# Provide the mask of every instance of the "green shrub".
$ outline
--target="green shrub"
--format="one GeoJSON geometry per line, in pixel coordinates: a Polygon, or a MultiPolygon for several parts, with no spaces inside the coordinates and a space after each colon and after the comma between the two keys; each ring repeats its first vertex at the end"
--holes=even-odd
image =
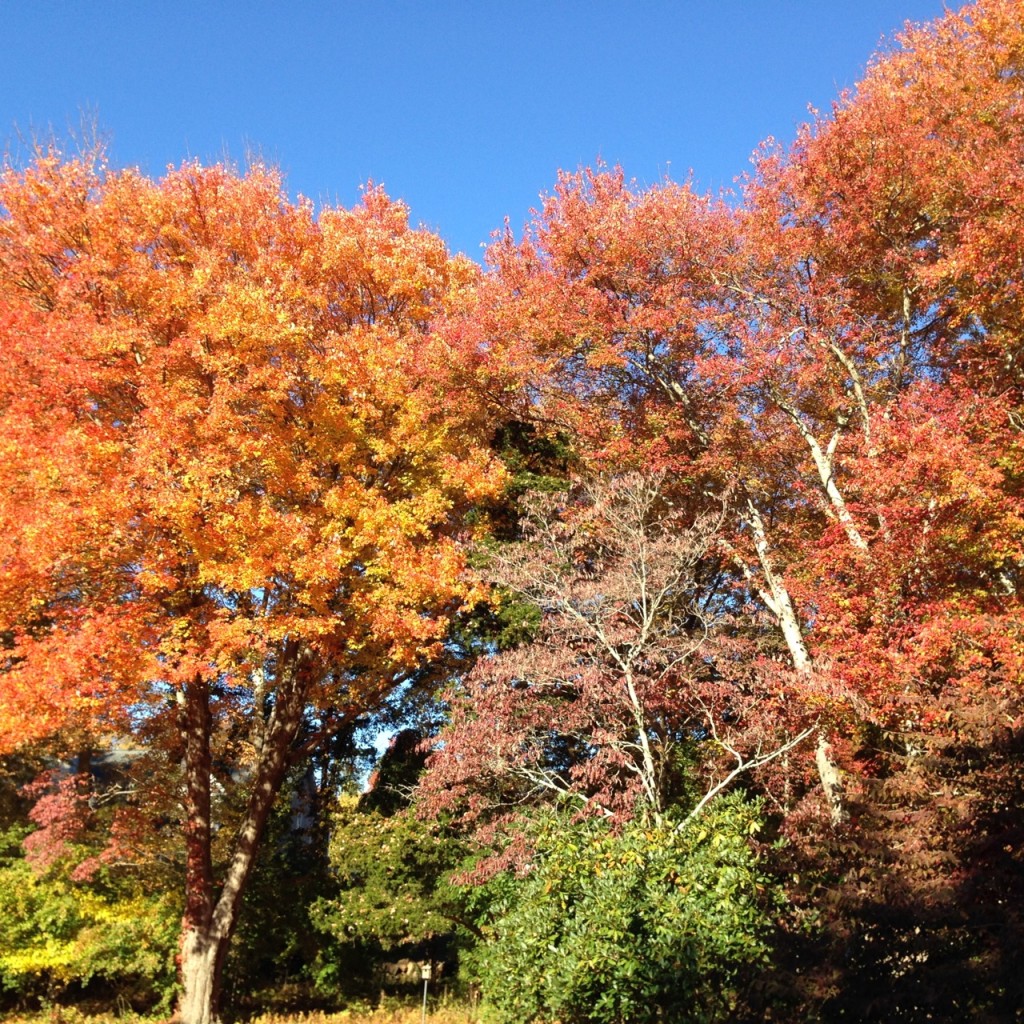
{"type": "Polygon", "coordinates": [[[137,880],[117,876],[107,867],[99,867],[89,882],[72,879],[75,858],[63,857],[41,870],[28,863],[20,846],[24,829],[12,829],[0,834],[0,986],[21,999],[52,1000],[73,985],[83,990],[91,984],[103,984],[123,1000],[167,1007],[173,996],[175,981],[175,956],[181,912],[179,900],[163,894],[147,894],[137,880]]]}
{"type": "Polygon", "coordinates": [[[559,1021],[563,1024],[644,1024],[649,1021],[712,1022],[725,1017],[744,970],[767,960],[771,907],[766,880],[761,877],[748,837],[758,829],[757,807],[733,796],[719,801],[690,825],[629,823],[618,834],[603,820],[574,823],[557,814],[538,824],[534,859],[524,877],[504,876],[491,883],[494,899],[488,940],[476,949],[474,963],[488,1002],[500,1019],[511,1022],[559,1021]]]}

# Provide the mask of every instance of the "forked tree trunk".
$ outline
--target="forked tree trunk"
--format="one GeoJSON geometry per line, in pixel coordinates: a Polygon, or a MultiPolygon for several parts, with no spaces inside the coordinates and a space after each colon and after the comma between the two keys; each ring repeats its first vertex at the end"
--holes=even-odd
{"type": "Polygon", "coordinates": [[[289,754],[301,720],[302,698],[296,665],[292,663],[278,689],[254,770],[246,813],[234,841],[233,852],[220,889],[216,894],[211,858],[210,741],[212,724],[207,684],[197,677],[184,694],[182,720],[186,752],[186,906],[181,938],[180,995],[176,1017],[180,1024],[215,1024],[219,1019],[219,1002],[224,965],[242,901],[267,820],[289,765],[289,754]]]}

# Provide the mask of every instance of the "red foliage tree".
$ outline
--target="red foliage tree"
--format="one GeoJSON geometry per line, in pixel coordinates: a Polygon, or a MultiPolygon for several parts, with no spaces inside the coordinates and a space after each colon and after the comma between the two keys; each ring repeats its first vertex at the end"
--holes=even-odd
{"type": "MultiPolygon", "coordinates": [[[[492,394],[507,396],[523,381],[521,414],[573,436],[582,474],[633,467],[670,471],[687,485],[691,507],[713,500],[726,509],[717,545],[723,570],[763,655],[788,661],[787,707],[821,723],[814,760],[831,830],[799,810],[789,820],[846,886],[847,911],[856,902],[851,850],[869,851],[873,842],[850,814],[909,852],[904,866],[883,857],[864,863],[880,905],[889,882],[935,906],[974,872],[965,835],[977,814],[980,830],[1014,836],[1010,807],[1020,784],[1011,756],[1024,725],[1020,567],[1024,563],[1021,476],[1021,271],[1024,9],[1018,0],[983,0],[928,26],[909,29],[872,64],[863,82],[805,130],[789,152],[765,146],[733,206],[666,182],[641,192],[615,171],[564,173],[519,242],[508,233],[489,253],[494,271],[481,286],[467,331],[491,357],[492,394]],[[935,887],[916,887],[911,873],[924,862],[935,887]],[[933,865],[943,858],[957,870],[939,882],[933,865]]],[[[798,785],[808,766],[796,753],[788,767],[798,785]]]]}
{"type": "MultiPolygon", "coordinates": [[[[431,811],[454,811],[486,832],[514,832],[519,813],[540,803],[565,800],[583,812],[627,820],[637,817],[663,823],[667,811],[693,815],[743,774],[757,772],[804,742],[815,727],[782,700],[789,672],[763,657],[741,635],[718,541],[724,515],[713,505],[695,518],[684,500],[676,506],[672,481],[664,475],[621,475],[565,494],[528,497],[522,541],[489,554],[486,575],[505,594],[535,604],[541,616],[532,642],[484,661],[451,692],[452,719],[440,735],[420,792],[431,811]]],[[[514,841],[491,868],[521,852],[514,841]]]]}

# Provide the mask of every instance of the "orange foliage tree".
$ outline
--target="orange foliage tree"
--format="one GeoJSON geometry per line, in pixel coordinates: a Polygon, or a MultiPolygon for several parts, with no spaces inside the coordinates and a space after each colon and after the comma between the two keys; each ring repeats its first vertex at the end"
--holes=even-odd
{"type": "Polygon", "coordinates": [[[475,280],[474,264],[448,255],[439,237],[409,227],[406,208],[371,188],[353,211],[289,203],[277,174],[258,166],[243,175],[221,166],[186,165],[158,181],[106,166],[101,157],[70,159],[44,151],[25,169],[7,168],[0,178],[0,532],[0,619],[4,646],[0,696],[0,747],[6,751],[43,740],[75,749],[133,733],[180,804],[186,857],[186,902],[181,951],[181,1018],[189,1024],[216,1019],[221,969],[260,837],[287,770],[386,696],[440,651],[451,618],[469,599],[458,540],[466,511],[501,487],[480,403],[460,387],[459,350],[438,340],[429,326],[475,280]],[[247,803],[222,874],[210,854],[218,819],[210,772],[226,761],[245,782],[247,803]]]}

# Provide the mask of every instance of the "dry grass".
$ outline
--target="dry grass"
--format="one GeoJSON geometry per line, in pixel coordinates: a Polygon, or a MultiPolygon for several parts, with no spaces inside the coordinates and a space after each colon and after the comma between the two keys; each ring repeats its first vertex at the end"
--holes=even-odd
{"type": "MultiPolygon", "coordinates": [[[[360,1007],[331,1013],[315,1012],[295,1014],[267,1013],[251,1018],[243,1024],[421,1024],[421,1010],[413,1007],[371,1009],[360,1007]]],[[[87,1014],[74,1008],[55,1008],[43,1012],[6,1018],[4,1024],[162,1024],[157,1019],[133,1015],[87,1014]]],[[[479,1024],[479,1016],[464,1008],[442,1008],[427,1014],[427,1024],[479,1024]]]]}
{"type": "MultiPolygon", "coordinates": [[[[298,1015],[264,1014],[252,1019],[248,1024],[421,1024],[421,1010],[412,1008],[401,1009],[347,1010],[328,1014],[316,1012],[298,1015]]],[[[427,1013],[427,1024],[477,1024],[480,1017],[463,1008],[449,1008],[427,1013]]]]}

